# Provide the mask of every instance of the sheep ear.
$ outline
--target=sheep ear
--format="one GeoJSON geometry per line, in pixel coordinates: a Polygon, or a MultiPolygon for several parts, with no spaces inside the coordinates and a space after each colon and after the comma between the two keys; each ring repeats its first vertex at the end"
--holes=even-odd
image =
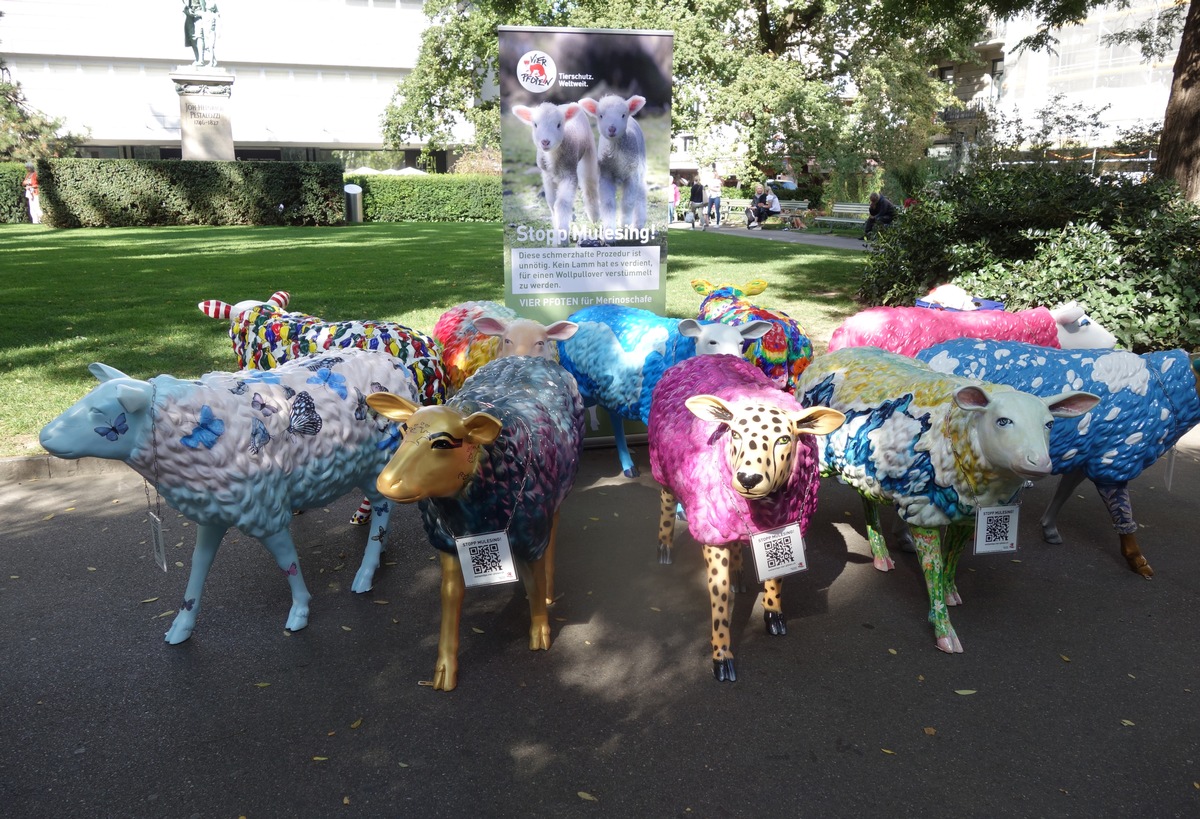
{"type": "Polygon", "coordinates": [[[763,320],[757,320],[740,325],[735,325],[735,327],[744,339],[752,340],[761,338],[767,334],[774,326],[771,322],[763,320]]]}
{"type": "Polygon", "coordinates": [[[564,104],[560,109],[563,113],[564,120],[569,120],[579,115],[581,110],[583,110],[578,103],[573,102],[564,104]]]}
{"type": "Polygon", "coordinates": [[[220,300],[206,300],[198,303],[198,309],[207,316],[211,318],[225,319],[229,318],[232,312],[232,306],[220,300]]]}
{"type": "Polygon", "coordinates": [[[717,289],[717,286],[704,279],[695,279],[690,282],[693,289],[699,294],[703,296],[707,296],[715,290],[717,289]]]}
{"type": "Polygon", "coordinates": [[[100,362],[96,362],[89,365],[89,370],[100,382],[105,382],[121,378],[129,378],[126,374],[114,368],[100,362]]]}
{"type": "Polygon", "coordinates": [[[728,405],[722,399],[713,395],[701,394],[690,397],[685,401],[685,405],[692,414],[701,419],[724,423],[730,422],[734,416],[728,405]]]}
{"type": "Polygon", "coordinates": [[[845,415],[837,410],[819,406],[815,406],[798,412],[794,412],[790,415],[796,430],[801,433],[816,435],[826,435],[838,429],[845,421],[845,415]]]}
{"type": "Polygon", "coordinates": [[[628,109],[630,114],[633,115],[639,112],[646,105],[646,99],[638,95],[630,97],[627,101],[628,109]]]}
{"type": "Polygon", "coordinates": [[[597,116],[598,112],[598,103],[594,100],[588,97],[584,97],[579,100],[578,103],[587,113],[593,116],[597,116]]]}
{"type": "Polygon", "coordinates": [[[1074,301],[1072,301],[1054,308],[1050,311],[1056,322],[1061,325],[1073,324],[1085,315],[1085,310],[1074,301]]]}
{"type": "Polygon", "coordinates": [[[553,323],[546,328],[548,338],[557,341],[564,341],[574,336],[579,328],[579,324],[569,321],[564,320],[553,323]]]}
{"type": "Polygon", "coordinates": [[[533,112],[531,108],[523,105],[516,105],[511,108],[511,113],[522,121],[528,124],[532,124],[533,112]]]}
{"type": "Polygon", "coordinates": [[[1092,410],[1099,402],[1099,397],[1093,394],[1085,392],[1068,392],[1042,399],[1046,404],[1052,416],[1064,418],[1072,418],[1080,416],[1092,410]]]}
{"type": "Polygon", "coordinates": [[[290,301],[290,293],[286,291],[277,291],[268,299],[268,303],[278,306],[281,309],[285,309],[290,301]]]}
{"type": "Polygon", "coordinates": [[[135,414],[145,411],[150,407],[153,397],[153,386],[145,382],[135,381],[131,383],[124,383],[117,385],[117,401],[128,414],[135,414]]]}
{"type": "Polygon", "coordinates": [[[503,335],[508,326],[508,322],[498,318],[485,316],[475,319],[474,325],[477,330],[485,335],[492,336],[498,336],[503,335]]]}
{"type": "Polygon", "coordinates": [[[381,392],[366,396],[366,402],[374,411],[391,420],[401,422],[406,422],[419,407],[408,400],[394,394],[381,392]]]}
{"type": "Polygon", "coordinates": [[[489,445],[495,441],[502,429],[502,422],[495,417],[483,412],[476,412],[464,419],[463,424],[467,432],[466,439],[469,443],[480,445],[489,445]]]}
{"type": "Polygon", "coordinates": [[[678,324],[678,330],[681,336],[692,338],[698,338],[701,332],[702,326],[696,319],[681,319],[678,324]]]}
{"type": "Polygon", "coordinates": [[[765,291],[768,286],[768,282],[761,279],[755,279],[749,281],[740,289],[743,295],[748,296],[756,295],[765,291]]]}
{"type": "Polygon", "coordinates": [[[970,385],[959,388],[953,395],[953,400],[959,408],[970,411],[979,411],[985,409],[991,402],[986,392],[978,386],[970,385]]]}

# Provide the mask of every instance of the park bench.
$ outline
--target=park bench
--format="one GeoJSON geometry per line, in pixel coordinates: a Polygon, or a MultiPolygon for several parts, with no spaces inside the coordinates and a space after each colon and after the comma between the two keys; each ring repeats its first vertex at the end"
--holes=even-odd
{"type": "Polygon", "coordinates": [[[855,203],[835,202],[831,207],[829,216],[817,216],[812,220],[817,224],[828,224],[832,226],[861,227],[864,223],[869,214],[869,204],[863,203],[855,203]]]}
{"type": "MultiPolygon", "coordinates": [[[[746,209],[750,207],[752,199],[722,199],[723,214],[722,222],[732,218],[743,219],[746,209]]],[[[792,216],[803,216],[808,209],[809,204],[808,200],[780,200],[780,216],[786,223],[792,216]]]]}

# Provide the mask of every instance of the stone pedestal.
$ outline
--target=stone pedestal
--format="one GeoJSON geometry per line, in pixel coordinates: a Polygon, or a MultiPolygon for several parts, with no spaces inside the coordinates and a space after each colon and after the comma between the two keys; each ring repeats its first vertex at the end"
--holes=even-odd
{"type": "Polygon", "coordinates": [[[234,77],[223,70],[188,66],[179,68],[170,74],[180,99],[180,111],[182,159],[230,161],[235,159],[231,122],[228,109],[234,77]]]}

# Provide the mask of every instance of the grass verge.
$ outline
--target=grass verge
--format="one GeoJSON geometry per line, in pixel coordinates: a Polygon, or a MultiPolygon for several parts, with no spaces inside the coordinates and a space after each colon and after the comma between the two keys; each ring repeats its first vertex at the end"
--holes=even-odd
{"type": "MultiPolygon", "coordinates": [[[[400,223],[331,228],[173,227],[56,231],[33,225],[0,225],[0,300],[5,312],[0,327],[0,457],[43,453],[35,439],[41,427],[95,385],[86,365],[99,360],[140,379],[166,372],[184,378],[235,367],[225,322],[206,318],[195,307],[203,299],[264,299],[281,288],[292,292],[291,308],[334,320],[365,318],[392,320],[429,332],[444,309],[469,299],[503,300],[502,238],[500,225],[400,223]]],[[[716,232],[672,232],[666,285],[668,314],[680,317],[694,316],[701,298],[688,285],[693,278],[739,283],[757,277],[769,281],[770,288],[755,301],[799,318],[820,349],[834,327],[855,309],[851,298],[861,279],[862,253],[780,242],[733,240],[716,232]]]]}

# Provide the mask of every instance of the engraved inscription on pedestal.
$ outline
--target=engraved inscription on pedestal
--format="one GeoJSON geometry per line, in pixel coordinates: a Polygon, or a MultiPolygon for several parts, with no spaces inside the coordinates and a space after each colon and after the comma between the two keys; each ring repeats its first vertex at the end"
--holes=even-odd
{"type": "Polygon", "coordinates": [[[222,70],[180,70],[170,73],[180,100],[180,110],[182,159],[232,161],[235,157],[229,105],[234,77],[222,70]]]}

